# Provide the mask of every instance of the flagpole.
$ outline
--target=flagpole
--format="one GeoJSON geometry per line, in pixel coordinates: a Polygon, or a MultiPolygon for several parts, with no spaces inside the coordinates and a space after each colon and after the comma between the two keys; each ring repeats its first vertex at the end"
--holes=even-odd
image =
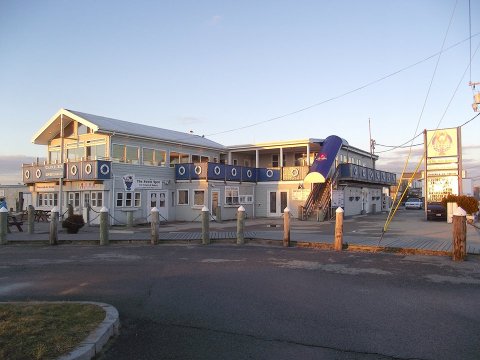
{"type": "Polygon", "coordinates": [[[63,180],[65,168],[64,163],[64,141],[63,120],[63,114],[61,114],[60,119],[60,128],[61,146],[60,159],[62,166],[63,171],[59,179],[59,202],[58,206],[59,210],[59,219],[62,220],[63,214],[62,206],[63,202],[63,180]]]}

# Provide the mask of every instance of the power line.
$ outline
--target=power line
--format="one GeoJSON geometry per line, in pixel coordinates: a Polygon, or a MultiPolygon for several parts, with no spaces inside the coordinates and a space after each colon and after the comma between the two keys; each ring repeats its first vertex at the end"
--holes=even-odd
{"type": "Polygon", "coordinates": [[[327,99],[302,108],[285,114],[239,127],[208,134],[204,136],[214,136],[245,129],[263,124],[284,118],[310,109],[338,99],[364,89],[396,75],[402,72],[410,69],[437,56],[458,46],[474,37],[480,35],[480,32],[473,35],[446,48],[442,48],[442,50],[410,65],[404,67],[396,71],[372,81],[363,85],[327,99]]]}

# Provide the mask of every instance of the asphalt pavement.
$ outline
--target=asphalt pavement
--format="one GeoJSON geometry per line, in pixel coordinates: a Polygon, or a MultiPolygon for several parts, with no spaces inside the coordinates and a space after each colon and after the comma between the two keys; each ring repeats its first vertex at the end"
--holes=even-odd
{"type": "Polygon", "coordinates": [[[74,246],[4,246],[0,248],[0,301],[97,301],[113,305],[120,313],[120,334],[107,345],[99,359],[418,359],[478,359],[480,352],[480,261],[478,256],[469,256],[466,262],[454,262],[448,257],[369,253],[341,252],[276,246],[215,244],[207,246],[192,244],[153,246],[146,244],[126,244],[105,247],[80,245],[74,246]]]}

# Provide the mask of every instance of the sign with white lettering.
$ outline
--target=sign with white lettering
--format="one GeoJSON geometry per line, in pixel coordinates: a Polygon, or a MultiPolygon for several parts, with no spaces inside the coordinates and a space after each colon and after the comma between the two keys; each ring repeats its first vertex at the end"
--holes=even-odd
{"type": "Polygon", "coordinates": [[[50,164],[44,166],[45,172],[45,178],[63,178],[64,176],[64,165],[62,164],[50,164]]]}

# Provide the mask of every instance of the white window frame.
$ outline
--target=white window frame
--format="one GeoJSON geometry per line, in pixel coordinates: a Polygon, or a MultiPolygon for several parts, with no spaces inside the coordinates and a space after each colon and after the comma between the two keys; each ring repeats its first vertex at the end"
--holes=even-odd
{"type": "Polygon", "coordinates": [[[239,203],[242,204],[253,204],[253,195],[239,195],[239,203]]]}
{"type": "Polygon", "coordinates": [[[189,189],[177,189],[177,197],[176,195],[177,201],[177,205],[180,206],[188,206],[190,202],[189,199],[190,193],[189,189]],[[180,192],[185,192],[187,193],[186,198],[186,203],[180,203],[180,192]]]}
{"type": "Polygon", "coordinates": [[[193,192],[193,207],[200,208],[202,208],[204,205],[205,207],[205,199],[206,201],[205,193],[206,193],[204,189],[194,189],[193,192]],[[201,204],[197,204],[196,201],[196,194],[199,193],[203,193],[203,203],[201,204]]]}
{"type": "Polygon", "coordinates": [[[225,190],[224,203],[226,207],[232,206],[236,206],[240,205],[239,198],[239,187],[237,186],[225,186],[225,190]],[[229,196],[226,195],[230,193],[233,195],[229,196]],[[227,199],[232,198],[229,200],[227,199]]]}

